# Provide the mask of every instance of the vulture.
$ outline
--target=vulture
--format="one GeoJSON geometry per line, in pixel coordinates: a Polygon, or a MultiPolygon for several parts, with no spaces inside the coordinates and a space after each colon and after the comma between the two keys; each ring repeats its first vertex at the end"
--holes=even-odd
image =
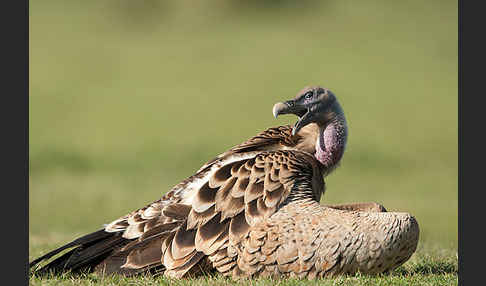
{"type": "Polygon", "coordinates": [[[206,273],[217,272],[233,278],[282,277],[314,278],[357,273],[374,274],[388,272],[407,261],[416,250],[419,234],[418,222],[407,212],[389,212],[380,204],[373,202],[336,205],[323,205],[319,203],[325,189],[324,178],[338,166],[346,147],[348,130],[343,110],[334,93],[320,85],[303,88],[293,99],[273,105],[273,115],[294,114],[299,118],[293,126],[287,125],[270,128],[221,154],[205,164],[194,174],[173,187],[159,199],[109,223],[99,230],[81,237],[30,262],[31,274],[95,272],[104,275],[115,273],[126,275],[145,273],[158,274],[173,278],[193,277],[206,273]]]}

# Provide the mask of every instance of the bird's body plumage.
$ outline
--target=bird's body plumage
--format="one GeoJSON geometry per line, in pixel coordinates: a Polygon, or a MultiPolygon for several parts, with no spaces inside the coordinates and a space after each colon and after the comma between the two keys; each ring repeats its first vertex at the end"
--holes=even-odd
{"type": "Polygon", "coordinates": [[[93,270],[102,273],[136,274],[147,271],[162,272],[167,276],[179,278],[214,270],[233,277],[284,276],[312,277],[359,271],[377,273],[392,269],[407,260],[414,251],[418,240],[418,225],[411,215],[403,213],[390,213],[379,207],[366,210],[371,204],[357,205],[352,211],[345,206],[326,207],[318,204],[325,189],[323,177],[336,167],[343,154],[347,131],[342,113],[322,121],[307,122],[304,126],[285,126],[270,128],[223,153],[205,164],[193,175],[175,186],[160,199],[107,224],[103,229],[81,238],[32,262],[31,267],[65,249],[73,249],[43,267],[40,271],[93,270]],[[337,136],[343,141],[334,146],[332,139],[337,136]],[[342,116],[341,121],[331,121],[342,116]]]}

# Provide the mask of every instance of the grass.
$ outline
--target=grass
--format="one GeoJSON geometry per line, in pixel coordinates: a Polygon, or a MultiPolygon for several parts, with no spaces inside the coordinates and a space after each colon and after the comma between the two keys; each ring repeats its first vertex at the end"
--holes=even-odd
{"type": "MultiPolygon", "coordinates": [[[[341,166],[326,179],[327,191],[321,202],[331,203],[378,201],[389,210],[409,212],[417,218],[420,228],[419,250],[406,264],[390,275],[381,277],[358,276],[319,281],[324,284],[350,285],[457,284],[457,7],[456,1],[303,1],[298,8],[289,1],[250,2],[216,1],[203,5],[186,1],[123,0],[95,1],[66,1],[50,0],[30,3],[29,216],[29,247],[30,259],[154,200],[216,155],[271,126],[293,123],[296,118],[284,117],[275,120],[270,113],[273,103],[293,97],[305,85],[320,84],[334,90],[348,118],[350,137],[341,166]]],[[[30,278],[31,284],[73,284],[88,285],[177,283],[222,284],[228,282],[219,276],[191,281],[170,281],[163,278],[99,278],[89,275],[85,277],[30,278]]],[[[257,280],[246,283],[273,284],[268,280],[257,280]]],[[[297,284],[291,278],[280,284],[297,284]]]]}
{"type": "Polygon", "coordinates": [[[434,251],[430,248],[426,250],[419,249],[409,261],[392,272],[387,274],[373,275],[366,275],[359,273],[352,275],[324,278],[313,280],[291,278],[283,279],[277,279],[261,278],[249,280],[245,279],[236,281],[218,274],[209,274],[201,277],[179,280],[160,276],[146,275],[142,275],[135,277],[125,277],[117,275],[102,276],[94,274],[87,274],[75,275],[68,273],[60,275],[43,277],[33,276],[30,281],[32,285],[118,285],[256,285],[322,285],[458,285],[458,266],[456,254],[442,251],[434,251]]]}

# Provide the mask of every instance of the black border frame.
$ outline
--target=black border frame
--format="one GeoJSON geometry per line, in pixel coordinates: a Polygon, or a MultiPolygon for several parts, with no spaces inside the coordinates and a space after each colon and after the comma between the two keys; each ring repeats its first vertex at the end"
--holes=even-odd
{"type": "Polygon", "coordinates": [[[479,69],[483,67],[485,46],[481,43],[484,37],[483,10],[478,4],[476,8],[472,4],[481,3],[469,1],[466,8],[465,1],[458,0],[458,7],[458,148],[458,262],[459,266],[458,273],[459,285],[481,285],[480,281],[485,279],[480,275],[484,273],[484,263],[479,260],[483,256],[484,238],[481,234],[484,227],[484,201],[479,196],[483,193],[484,185],[482,178],[484,171],[480,160],[484,158],[484,147],[486,143],[481,134],[484,130],[483,107],[478,100],[483,96],[482,92],[481,81],[484,81],[484,73],[479,69]],[[479,163],[477,167],[475,163],[479,163]]]}
{"type": "Polygon", "coordinates": [[[4,284],[17,285],[28,285],[29,281],[28,276],[29,243],[28,238],[28,213],[29,199],[28,192],[29,176],[29,162],[28,158],[29,150],[29,131],[28,127],[29,115],[29,0],[2,2],[2,15],[1,19],[2,35],[2,67],[3,71],[2,84],[2,111],[0,116],[2,124],[2,157],[3,161],[2,192],[2,208],[7,208],[4,212],[1,233],[3,248],[7,252],[2,255],[4,268],[2,272],[4,276],[4,284]]]}

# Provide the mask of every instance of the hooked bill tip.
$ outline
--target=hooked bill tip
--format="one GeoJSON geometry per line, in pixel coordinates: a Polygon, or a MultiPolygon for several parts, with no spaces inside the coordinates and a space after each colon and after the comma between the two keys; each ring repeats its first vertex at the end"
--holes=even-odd
{"type": "Polygon", "coordinates": [[[278,102],[280,103],[276,103],[273,107],[272,112],[275,118],[277,118],[281,111],[285,109],[286,107],[287,109],[287,105],[283,104],[285,103],[278,102]]]}

